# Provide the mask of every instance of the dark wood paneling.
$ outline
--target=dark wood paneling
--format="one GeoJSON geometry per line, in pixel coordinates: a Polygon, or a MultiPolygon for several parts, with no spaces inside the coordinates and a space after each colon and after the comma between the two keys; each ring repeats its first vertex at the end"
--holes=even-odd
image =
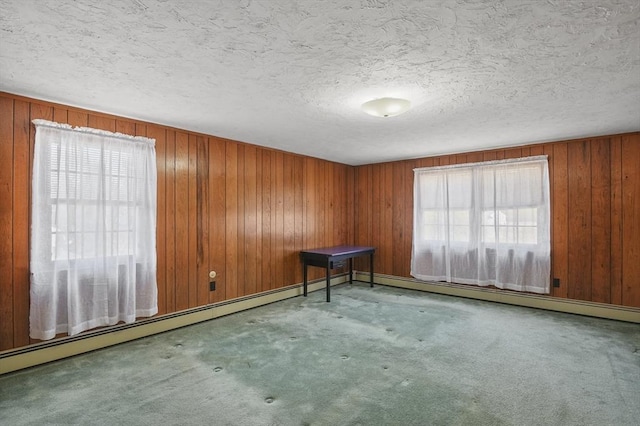
{"type": "MultiPolygon", "coordinates": [[[[401,193],[413,186],[413,168],[425,167],[535,155],[547,155],[549,163],[551,205],[552,277],[560,280],[560,286],[551,288],[551,296],[640,307],[640,211],[639,200],[640,174],[638,164],[640,141],[640,133],[549,143],[480,152],[455,154],[391,163],[392,175],[387,172],[388,164],[375,164],[355,167],[355,189],[358,212],[355,216],[356,244],[378,246],[376,272],[392,275],[409,277],[411,238],[403,238],[402,235],[410,236],[412,231],[413,196],[401,193]],[[388,188],[393,188],[393,213],[388,215],[388,188]],[[403,215],[399,213],[402,203],[405,210],[403,215]],[[391,237],[386,236],[390,226],[391,237]]],[[[365,266],[362,262],[358,262],[359,267],[365,266]]]]}
{"type": "Polygon", "coordinates": [[[188,245],[188,258],[187,267],[185,271],[188,278],[188,308],[197,306],[198,294],[197,270],[198,268],[198,251],[199,241],[201,236],[198,235],[197,222],[198,213],[197,208],[198,204],[197,199],[197,157],[196,136],[193,134],[188,134],[188,215],[187,219],[188,245]]]}
{"type": "Polygon", "coordinates": [[[284,222],[283,226],[284,244],[284,273],[283,284],[286,283],[296,282],[296,270],[299,269],[296,261],[300,248],[296,250],[295,239],[295,199],[294,156],[285,154],[283,160],[283,191],[284,197],[283,202],[284,222]]]}
{"type": "Polygon", "coordinates": [[[591,300],[596,302],[611,303],[611,297],[611,203],[611,192],[610,143],[609,139],[600,139],[591,141],[591,236],[592,240],[591,247],[591,271],[592,289],[591,300]]]}
{"type": "MultiPolygon", "coordinates": [[[[158,211],[158,227],[162,223],[165,227],[157,229],[165,231],[159,231],[158,236],[162,235],[164,246],[164,263],[159,265],[158,270],[158,274],[165,270],[164,284],[159,284],[159,291],[162,291],[165,300],[163,313],[176,311],[176,275],[177,257],[176,234],[176,225],[175,221],[176,213],[176,132],[172,130],[166,131],[164,152],[165,154],[165,171],[163,176],[158,175],[158,180],[165,180],[164,189],[164,194],[159,190],[158,200],[164,198],[164,209],[158,211]]],[[[160,202],[157,207],[162,207],[160,202]]]]}
{"type": "Polygon", "coordinates": [[[640,307],[640,168],[639,164],[640,154],[640,134],[624,135],[621,142],[622,158],[622,200],[623,204],[622,217],[623,228],[622,253],[623,276],[622,295],[622,305],[640,307]]]}
{"type": "Polygon", "coordinates": [[[380,218],[380,242],[379,246],[381,251],[389,254],[380,257],[383,269],[393,271],[393,257],[396,252],[393,247],[395,243],[393,236],[393,196],[394,192],[393,179],[393,163],[384,163],[382,166],[382,177],[380,183],[381,194],[382,198],[381,202],[382,206],[380,218]]]}
{"type": "Polygon", "coordinates": [[[244,176],[244,205],[245,209],[244,220],[244,259],[243,266],[245,273],[243,281],[243,294],[247,295],[256,293],[256,282],[258,274],[256,257],[258,252],[258,247],[257,218],[258,214],[257,205],[257,174],[256,148],[251,146],[245,146],[244,176]]]}
{"type": "Polygon", "coordinates": [[[29,221],[31,209],[31,193],[32,147],[30,143],[29,104],[23,101],[15,101],[14,106],[14,115],[13,138],[14,146],[13,169],[13,274],[13,308],[14,346],[23,346],[29,344],[29,324],[28,320],[29,310],[29,294],[27,290],[29,286],[29,251],[30,247],[29,234],[30,225],[29,221]]]}
{"type": "Polygon", "coordinates": [[[226,299],[226,221],[226,142],[210,136],[208,145],[209,147],[209,158],[208,162],[209,168],[209,234],[210,238],[209,251],[209,269],[217,274],[215,279],[216,285],[216,291],[210,292],[209,299],[210,303],[222,301],[226,299]]]}
{"type": "MultiPolygon", "coordinates": [[[[294,196],[294,224],[295,258],[291,260],[294,264],[295,276],[294,283],[302,282],[303,276],[298,255],[299,251],[306,248],[304,245],[304,226],[305,222],[304,209],[304,190],[305,186],[304,177],[304,159],[295,155],[294,160],[293,171],[294,187],[293,185],[294,196]]],[[[351,239],[347,241],[353,242],[355,240],[351,239]]]]}
{"type": "MultiPolygon", "coordinates": [[[[0,278],[2,282],[0,289],[0,351],[14,347],[14,288],[13,274],[14,270],[13,263],[14,218],[14,186],[12,167],[4,167],[0,168],[0,233],[2,237],[0,241],[0,278]]],[[[14,103],[12,99],[0,98],[0,159],[14,161],[14,145],[13,132],[14,103]]]]}
{"type": "MultiPolygon", "coordinates": [[[[285,257],[284,250],[284,178],[283,170],[284,166],[284,154],[281,152],[275,152],[274,159],[275,178],[272,190],[275,188],[275,223],[272,235],[274,240],[272,246],[273,253],[275,257],[273,260],[275,275],[272,288],[280,288],[285,285],[284,276],[284,261],[285,257]]],[[[325,215],[326,212],[315,211],[314,213],[325,215]]],[[[322,221],[322,215],[318,221],[322,221]]]]}
{"type": "MultiPolygon", "coordinates": [[[[639,133],[609,137],[546,144],[352,167],[175,129],[0,93],[0,157],[12,159],[12,166],[0,169],[0,292],[0,348],[7,349],[28,345],[29,251],[30,183],[35,129],[30,120],[40,118],[155,138],[158,167],[158,271],[159,311],[164,314],[298,283],[303,279],[297,251],[324,245],[352,243],[377,246],[376,272],[408,277],[411,251],[413,168],[504,158],[516,155],[549,155],[552,194],[552,254],[553,276],[561,279],[561,287],[553,289],[553,296],[581,298],[640,307],[640,222],[638,205],[640,181],[637,163],[640,143],[639,133]],[[208,270],[216,270],[216,291],[209,291],[208,270]],[[609,255],[609,265],[601,261],[609,255]]],[[[310,279],[323,278],[324,270],[310,267],[310,279]]],[[[357,259],[356,269],[367,272],[369,263],[357,259]]]]}
{"type": "MultiPolygon", "coordinates": [[[[156,126],[151,126],[149,130],[149,136],[156,140],[157,187],[158,191],[157,196],[156,241],[158,295],[158,313],[161,315],[167,312],[167,282],[170,276],[172,283],[174,276],[172,272],[173,268],[164,267],[167,263],[167,252],[169,244],[169,240],[173,241],[167,233],[166,227],[167,194],[166,185],[167,181],[165,178],[167,174],[166,155],[166,134],[165,130],[156,126]]],[[[119,120],[116,123],[116,131],[126,134],[132,134],[135,129],[135,125],[127,125],[119,120]]],[[[171,265],[173,266],[173,252],[170,257],[172,261],[171,265]]]]}
{"type": "Polygon", "coordinates": [[[261,236],[261,253],[262,257],[261,268],[261,277],[262,277],[260,290],[265,291],[270,289],[273,282],[273,275],[272,271],[273,267],[272,256],[272,227],[272,215],[276,215],[273,206],[273,201],[271,197],[272,177],[273,164],[272,161],[272,153],[269,151],[264,151],[262,157],[262,165],[261,192],[262,219],[261,222],[262,229],[261,236]]]}
{"type": "Polygon", "coordinates": [[[591,287],[591,247],[592,241],[591,223],[592,219],[591,210],[591,156],[589,140],[568,144],[568,191],[569,195],[568,204],[568,228],[569,264],[568,297],[573,299],[590,300],[592,292],[591,287]]]}
{"type": "Polygon", "coordinates": [[[546,154],[551,156],[552,160],[554,179],[550,182],[552,217],[552,233],[553,237],[552,244],[552,278],[560,279],[560,287],[553,289],[553,296],[568,298],[569,277],[568,266],[569,262],[568,225],[569,202],[568,199],[568,151],[567,144],[557,144],[553,146],[553,151],[546,154]]]}
{"type": "Polygon", "coordinates": [[[210,247],[209,224],[210,209],[209,194],[209,146],[208,139],[197,135],[196,140],[197,161],[196,172],[196,225],[197,245],[196,249],[197,295],[195,306],[200,306],[208,304],[210,299],[209,280],[209,253],[210,247]]]}
{"type": "Polygon", "coordinates": [[[190,244],[189,221],[189,134],[182,132],[176,132],[175,137],[175,217],[170,221],[173,225],[175,234],[175,281],[174,285],[175,303],[175,310],[178,311],[189,308],[190,277],[189,270],[189,248],[190,244]]]}
{"type": "Polygon", "coordinates": [[[611,226],[611,303],[621,305],[622,303],[622,281],[623,277],[622,262],[622,256],[617,255],[623,250],[622,243],[623,226],[622,215],[623,211],[622,188],[622,152],[621,137],[618,136],[611,138],[610,154],[611,158],[610,168],[611,172],[611,198],[610,202],[611,226]]]}
{"type": "Polygon", "coordinates": [[[238,256],[239,258],[238,240],[238,144],[227,140],[226,145],[226,168],[225,191],[225,204],[226,208],[225,225],[226,270],[225,293],[227,299],[232,299],[238,297],[238,256]]]}

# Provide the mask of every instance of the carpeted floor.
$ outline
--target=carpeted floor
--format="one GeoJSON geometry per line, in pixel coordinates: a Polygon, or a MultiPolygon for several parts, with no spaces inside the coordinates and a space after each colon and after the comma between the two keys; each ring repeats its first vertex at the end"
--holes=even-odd
{"type": "Polygon", "coordinates": [[[13,425],[72,424],[87,425],[533,425],[639,425],[640,413],[640,325],[564,314],[378,286],[372,289],[363,283],[339,285],[332,292],[332,302],[327,304],[321,291],[170,332],[0,377],[0,424],[13,425]]]}

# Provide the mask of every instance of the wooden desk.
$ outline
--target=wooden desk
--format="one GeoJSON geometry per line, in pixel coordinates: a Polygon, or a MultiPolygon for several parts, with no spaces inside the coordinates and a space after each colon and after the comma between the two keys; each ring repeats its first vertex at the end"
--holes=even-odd
{"type": "Polygon", "coordinates": [[[368,255],[370,259],[370,284],[373,288],[373,275],[374,255],[375,247],[351,246],[335,246],[301,251],[300,256],[303,264],[304,290],[304,296],[307,297],[307,267],[308,265],[326,268],[326,301],[330,303],[330,284],[331,270],[344,266],[344,261],[348,259],[349,265],[349,282],[352,283],[353,279],[353,258],[368,255]]]}

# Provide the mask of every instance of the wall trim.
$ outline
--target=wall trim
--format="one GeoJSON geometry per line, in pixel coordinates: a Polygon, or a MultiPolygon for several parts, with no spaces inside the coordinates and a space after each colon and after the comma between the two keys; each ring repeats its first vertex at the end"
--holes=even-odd
{"type": "MultiPolygon", "coordinates": [[[[527,293],[520,293],[498,289],[440,282],[425,282],[414,279],[380,274],[375,274],[374,283],[395,287],[441,294],[494,302],[561,312],[635,323],[640,323],[640,308],[560,298],[543,295],[538,295],[527,293]]],[[[356,273],[358,280],[368,281],[368,273],[356,273]]]]}
{"type": "MultiPolygon", "coordinates": [[[[0,353],[0,375],[100,349],[187,326],[302,295],[302,284],[297,284],[292,286],[156,317],[130,324],[117,325],[77,335],[34,344],[0,353]]],[[[640,308],[543,296],[531,294],[519,293],[496,289],[437,282],[424,282],[409,278],[374,273],[374,284],[493,302],[608,319],[636,323],[640,323],[640,308]]],[[[308,283],[308,292],[324,290],[326,283],[324,277],[308,283]]],[[[331,285],[337,285],[348,281],[348,277],[345,273],[332,276],[331,285]]],[[[368,283],[370,273],[354,271],[354,280],[368,283]]]]}

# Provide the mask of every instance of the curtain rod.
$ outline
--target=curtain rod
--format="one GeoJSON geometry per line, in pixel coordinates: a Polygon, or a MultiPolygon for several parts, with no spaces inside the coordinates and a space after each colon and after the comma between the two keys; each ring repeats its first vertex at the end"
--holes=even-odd
{"type": "Polygon", "coordinates": [[[68,131],[88,134],[119,139],[145,143],[155,146],[155,139],[142,136],[137,136],[129,135],[117,132],[114,132],[86,127],[74,127],[69,124],[54,122],[42,119],[35,119],[31,122],[37,127],[45,127],[68,131]]]}
{"type": "Polygon", "coordinates": [[[416,168],[413,169],[414,172],[419,171],[433,170],[442,169],[442,170],[446,169],[465,168],[472,167],[493,165],[502,164],[509,164],[529,162],[545,161],[549,160],[547,155],[538,155],[536,156],[522,157],[516,158],[497,160],[493,160],[478,162],[455,164],[451,165],[435,166],[416,168]]]}

